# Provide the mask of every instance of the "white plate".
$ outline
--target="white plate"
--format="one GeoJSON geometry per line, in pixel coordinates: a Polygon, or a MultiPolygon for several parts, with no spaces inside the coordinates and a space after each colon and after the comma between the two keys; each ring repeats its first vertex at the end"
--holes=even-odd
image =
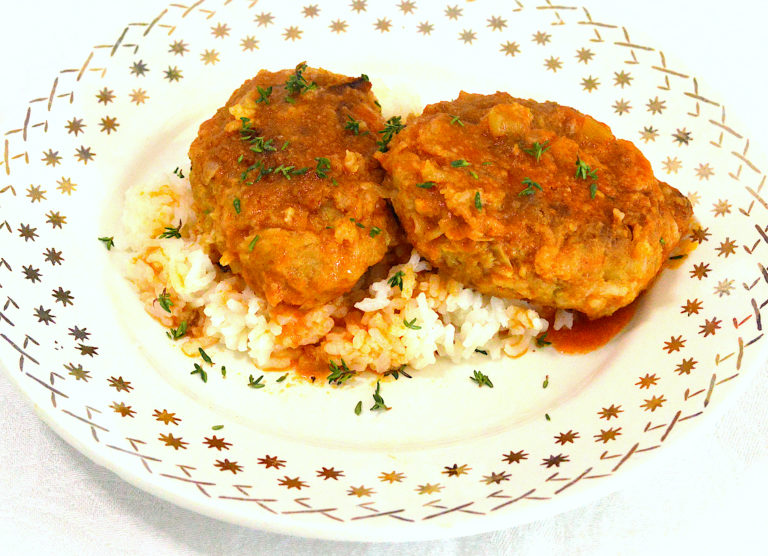
{"type": "Polygon", "coordinates": [[[462,2],[453,13],[444,6],[360,3],[357,11],[347,3],[320,4],[314,18],[276,1],[255,4],[170,5],[153,21],[127,25],[121,40],[97,49],[55,77],[55,85],[31,103],[24,126],[5,136],[0,155],[0,175],[7,177],[0,198],[2,306],[0,356],[10,375],[54,428],[80,450],[146,490],[206,514],[239,523],[289,533],[339,539],[398,540],[466,534],[499,528],[570,507],[611,488],[616,480],[698,424],[730,395],[764,356],[760,311],[768,290],[759,258],[766,249],[765,231],[755,219],[765,208],[762,168],[766,165],[740,127],[726,118],[720,101],[673,60],[614,25],[592,20],[585,10],[462,2]],[[410,381],[384,382],[381,390],[392,411],[354,416],[357,400],[371,401],[372,384],[365,380],[339,390],[291,383],[253,391],[243,386],[250,369],[242,361],[224,382],[212,375],[207,385],[188,375],[193,364],[165,340],[163,330],[146,316],[96,237],[113,234],[123,191],[134,182],[155,180],[186,161],[186,150],[198,126],[240,83],[261,68],[290,67],[302,59],[341,73],[368,73],[373,81],[428,101],[454,98],[460,86],[475,92],[500,90],[572,105],[610,124],[617,135],[637,142],[660,176],[697,200],[695,212],[710,236],[676,271],[665,272],[626,331],[607,347],[587,356],[570,357],[544,352],[485,368],[496,388],[477,389],[466,377],[483,363],[422,371],[410,381]],[[87,126],[75,134],[73,118],[87,126]]]}

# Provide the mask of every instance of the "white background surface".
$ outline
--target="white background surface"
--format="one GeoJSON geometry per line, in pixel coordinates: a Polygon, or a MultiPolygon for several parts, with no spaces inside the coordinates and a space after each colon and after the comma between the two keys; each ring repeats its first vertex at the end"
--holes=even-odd
{"type": "MultiPolygon", "coordinates": [[[[740,398],[736,399],[717,422],[658,457],[620,491],[577,510],[499,532],[452,540],[402,544],[338,543],[297,538],[246,529],[202,517],[146,494],[90,461],[62,441],[37,418],[29,405],[0,372],[0,554],[515,554],[765,554],[768,488],[768,372],[765,366],[740,398]]],[[[764,153],[768,147],[768,44],[765,35],[768,8],[762,0],[645,0],[641,2],[588,1],[592,15],[649,34],[654,44],[683,61],[690,72],[711,84],[734,117],[747,122],[752,143],[764,153]]],[[[154,17],[165,1],[135,0],[129,2],[28,0],[21,2],[2,0],[0,14],[0,101],[0,133],[14,125],[8,118],[22,112],[28,101],[48,90],[53,73],[83,56],[93,45],[112,41],[126,23],[154,17]]]]}

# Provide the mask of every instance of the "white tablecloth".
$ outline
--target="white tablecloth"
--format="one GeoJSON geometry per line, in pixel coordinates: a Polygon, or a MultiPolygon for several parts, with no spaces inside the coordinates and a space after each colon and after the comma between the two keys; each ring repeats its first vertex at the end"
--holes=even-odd
{"type": "MultiPolygon", "coordinates": [[[[317,541],[250,530],[199,516],[153,497],[128,484],[72,449],[36,417],[29,404],[0,372],[0,553],[7,554],[368,554],[685,554],[700,553],[765,554],[768,519],[768,374],[765,367],[714,425],[661,455],[621,491],[567,513],[498,532],[460,539],[404,544],[369,544],[317,541]]],[[[727,2],[692,0],[646,0],[642,2],[589,1],[592,13],[653,35],[655,44],[686,62],[689,71],[716,85],[730,112],[751,124],[750,135],[764,152],[768,145],[768,83],[765,29],[768,12],[764,0],[731,0],[727,2]]],[[[24,3],[5,0],[0,11],[0,54],[2,62],[0,130],[9,129],[6,106],[25,106],[35,92],[48,89],[50,76],[91,47],[113,36],[127,21],[144,20],[166,2],[143,0],[123,2],[28,0],[24,3]]]]}

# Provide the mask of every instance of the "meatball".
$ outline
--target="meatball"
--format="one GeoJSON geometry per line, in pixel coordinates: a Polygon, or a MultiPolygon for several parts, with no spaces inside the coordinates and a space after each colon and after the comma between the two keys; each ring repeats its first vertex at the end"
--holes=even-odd
{"type": "Polygon", "coordinates": [[[305,308],[321,305],[350,290],[370,266],[382,259],[399,230],[382,190],[383,171],[373,155],[377,148],[376,139],[384,123],[367,77],[351,78],[300,64],[296,69],[276,72],[262,71],[242,85],[215,115],[202,124],[189,152],[191,163],[190,179],[198,218],[198,231],[213,260],[239,274],[254,291],[261,293],[272,306],[282,303],[305,308]]]}
{"type": "Polygon", "coordinates": [[[377,155],[388,174],[385,187],[407,236],[419,253],[446,274],[486,294],[527,300],[545,307],[578,310],[590,318],[605,316],[630,303],[650,283],[688,228],[692,217],[690,202],[674,188],[656,179],[648,162],[632,143],[615,138],[608,126],[576,110],[553,103],[516,99],[507,94],[480,95],[463,93],[454,101],[430,105],[390,142],[388,152],[377,155]]]}

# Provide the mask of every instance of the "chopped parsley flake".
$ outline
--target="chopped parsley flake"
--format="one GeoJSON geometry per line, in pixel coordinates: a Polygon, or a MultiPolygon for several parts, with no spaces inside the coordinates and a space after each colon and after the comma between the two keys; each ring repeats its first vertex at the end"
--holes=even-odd
{"type": "Polygon", "coordinates": [[[280,150],[283,151],[289,146],[290,142],[289,140],[286,140],[282,146],[280,150]]]}
{"type": "Polygon", "coordinates": [[[358,401],[358,402],[355,407],[354,412],[356,415],[360,415],[362,411],[362,401],[358,401]]]}
{"type": "Polygon", "coordinates": [[[518,196],[524,196],[533,195],[536,191],[536,189],[543,191],[541,185],[527,177],[522,180],[522,184],[527,186],[526,188],[518,193],[518,196]]]}
{"type": "Polygon", "coordinates": [[[474,350],[477,354],[478,353],[482,354],[486,356],[488,355],[488,351],[477,348],[474,350]]]}
{"type": "Polygon", "coordinates": [[[402,291],[403,285],[403,278],[405,274],[403,271],[397,271],[393,276],[388,279],[388,283],[390,287],[399,287],[402,291]]]}
{"type": "Polygon", "coordinates": [[[474,171],[470,170],[469,173],[472,178],[478,180],[476,179],[480,179],[479,178],[478,174],[474,171]]]}
{"type": "Polygon", "coordinates": [[[487,386],[493,389],[493,384],[488,376],[479,371],[475,370],[473,372],[473,376],[468,377],[479,386],[477,387],[487,386]]]}
{"type": "Polygon", "coordinates": [[[364,73],[363,72],[360,76],[361,79],[367,82],[370,82],[370,79],[368,75],[364,73]]]}
{"type": "Polygon", "coordinates": [[[98,240],[104,243],[105,246],[108,251],[115,245],[113,236],[108,237],[104,236],[106,237],[99,237],[98,240]]]}
{"type": "Polygon", "coordinates": [[[392,118],[388,119],[384,129],[379,131],[383,138],[377,142],[380,152],[387,152],[389,143],[393,137],[405,128],[405,124],[402,124],[400,116],[393,116],[392,118]]]}
{"type": "Polygon", "coordinates": [[[549,383],[549,378],[547,374],[545,377],[545,379],[542,384],[542,388],[546,389],[548,387],[549,383]]]}

